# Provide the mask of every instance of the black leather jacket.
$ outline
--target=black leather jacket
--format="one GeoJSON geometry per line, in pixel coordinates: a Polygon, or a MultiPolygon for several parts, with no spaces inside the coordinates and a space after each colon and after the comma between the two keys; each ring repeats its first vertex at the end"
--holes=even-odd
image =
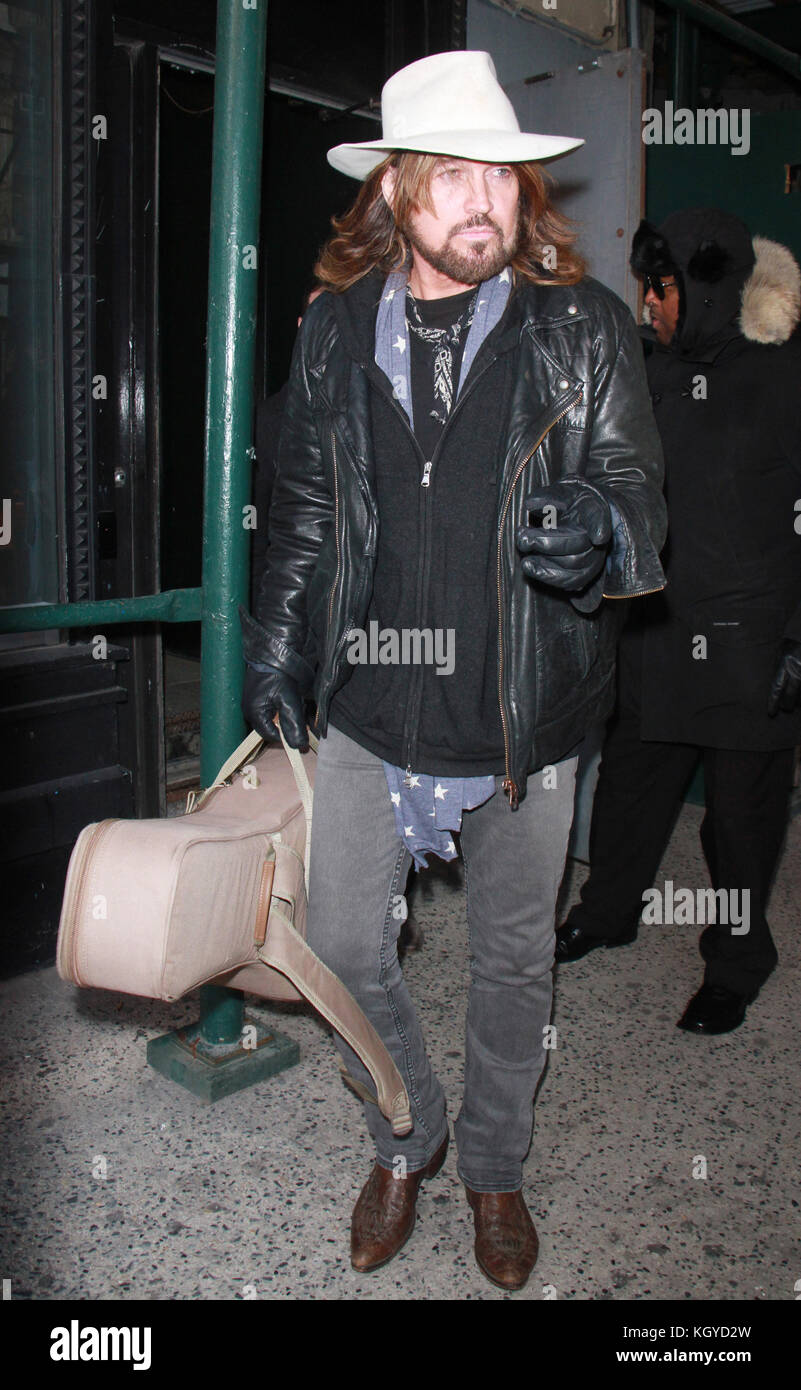
{"type": "MultiPolygon", "coordinates": [[[[505,746],[505,788],[513,809],[525,794],[527,773],[562,758],[613,707],[615,646],[626,605],[605,601],[651,593],[665,586],[658,555],[666,533],[662,452],[652,413],[640,344],[631,314],[614,293],[590,278],[575,286],[516,286],[502,321],[478,353],[459,401],[480,387],[483,370],[502,351],[517,356],[497,501],[497,586],[499,699],[505,746]],[[591,486],[612,506],[615,528],[603,580],[575,598],[525,578],[515,542],[516,527],[529,522],[522,501],[536,487],[572,478],[591,486]]],[[[380,535],[370,423],[369,391],[392,389],[372,358],[375,315],[383,281],[375,271],[341,295],[324,294],[309,308],[295,346],[269,530],[270,546],[253,618],[241,610],[246,660],[280,667],[315,695],[317,732],[325,736],[330,699],[349,677],[345,642],[352,627],[364,627],[380,535]]]]}

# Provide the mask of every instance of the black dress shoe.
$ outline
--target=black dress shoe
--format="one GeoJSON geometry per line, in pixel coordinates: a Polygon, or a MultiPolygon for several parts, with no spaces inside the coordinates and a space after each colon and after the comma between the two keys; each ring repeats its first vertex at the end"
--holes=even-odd
{"type": "Polygon", "coordinates": [[[637,938],[638,924],[615,936],[601,936],[589,934],[583,926],[566,923],[557,929],[555,955],[556,964],[578,960],[596,948],[603,946],[611,948],[629,944],[637,938]]]}
{"type": "Polygon", "coordinates": [[[684,1030],[700,1034],[720,1034],[732,1031],[741,1025],[745,1017],[747,1005],[756,997],[755,993],[741,994],[722,987],[704,983],[689,1002],[682,1017],[676,1025],[684,1030]]]}

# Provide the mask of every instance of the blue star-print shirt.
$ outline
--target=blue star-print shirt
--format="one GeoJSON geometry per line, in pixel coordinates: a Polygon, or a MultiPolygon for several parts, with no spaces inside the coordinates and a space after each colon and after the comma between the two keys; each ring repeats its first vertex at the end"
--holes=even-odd
{"type": "Polygon", "coordinates": [[[439,778],[425,774],[411,774],[408,778],[405,770],[382,761],[393,806],[397,832],[414,859],[416,870],[428,866],[425,855],[431,852],[446,860],[456,858],[457,850],[451,832],[461,830],[462,811],[472,809],[489,799],[495,793],[495,777],[439,778]]]}

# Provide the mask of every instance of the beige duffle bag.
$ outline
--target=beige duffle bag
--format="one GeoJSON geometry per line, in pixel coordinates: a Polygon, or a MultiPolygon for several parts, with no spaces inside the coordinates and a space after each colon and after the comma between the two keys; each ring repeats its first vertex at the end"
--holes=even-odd
{"type": "Polygon", "coordinates": [[[377,1033],[343,984],[308,947],[305,940],[310,834],[317,741],[310,732],[310,751],[304,755],[286,745],[266,745],[252,732],[225,763],[211,787],[189,803],[186,814],[175,818],[108,820],[87,826],[78,837],[69,862],[58,936],[57,967],[60,977],[75,984],[174,1001],[206,983],[223,984],[276,1002],[306,998],[358,1053],[374,1080],[376,1101],[398,1136],[412,1130],[408,1096],[396,1066],[377,1033]]]}

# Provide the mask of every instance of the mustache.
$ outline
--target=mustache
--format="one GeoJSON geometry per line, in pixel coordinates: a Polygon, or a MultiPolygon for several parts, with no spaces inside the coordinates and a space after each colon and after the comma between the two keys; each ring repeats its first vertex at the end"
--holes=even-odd
{"type": "Polygon", "coordinates": [[[449,233],[449,238],[453,237],[464,231],[474,228],[485,228],[502,238],[503,234],[502,230],[498,224],[488,217],[477,214],[452,228],[449,233]]]}

